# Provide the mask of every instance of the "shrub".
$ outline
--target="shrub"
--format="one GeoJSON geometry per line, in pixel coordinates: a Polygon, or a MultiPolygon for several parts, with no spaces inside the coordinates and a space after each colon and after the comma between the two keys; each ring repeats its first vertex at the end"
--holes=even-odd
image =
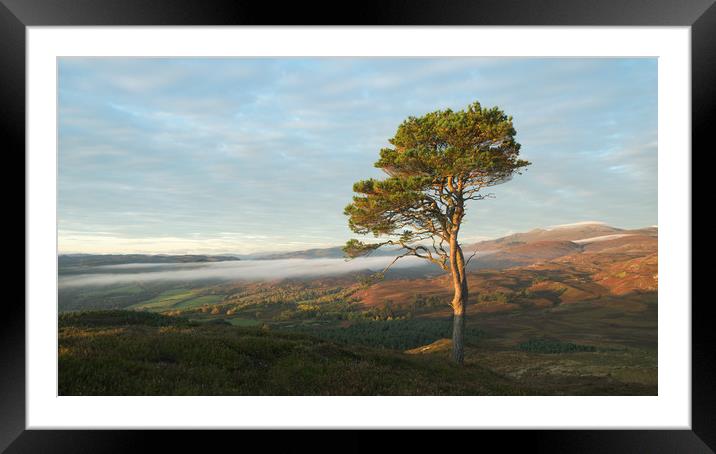
{"type": "Polygon", "coordinates": [[[596,351],[596,347],[576,344],[569,342],[563,342],[553,339],[532,339],[519,344],[518,348],[523,351],[539,353],[546,353],[550,354],[578,352],[592,352],[596,351]]]}
{"type": "MultiPolygon", "coordinates": [[[[401,350],[406,350],[429,344],[439,339],[450,338],[452,331],[452,319],[395,319],[393,320],[365,320],[357,321],[346,327],[326,325],[321,325],[319,329],[311,325],[298,325],[290,327],[282,327],[281,329],[304,333],[336,342],[401,350]]],[[[476,342],[483,336],[483,332],[469,325],[466,329],[466,342],[476,342]]]]}
{"type": "Polygon", "coordinates": [[[510,294],[500,291],[492,293],[482,293],[478,294],[477,299],[478,303],[489,303],[506,304],[511,303],[515,295],[510,293],[510,294]]]}
{"type": "Polygon", "coordinates": [[[156,313],[135,311],[119,310],[102,310],[98,311],[65,312],[59,315],[58,321],[60,327],[65,326],[87,326],[91,327],[108,326],[142,325],[155,326],[182,326],[191,325],[192,323],[185,319],[180,317],[172,317],[156,313]]]}

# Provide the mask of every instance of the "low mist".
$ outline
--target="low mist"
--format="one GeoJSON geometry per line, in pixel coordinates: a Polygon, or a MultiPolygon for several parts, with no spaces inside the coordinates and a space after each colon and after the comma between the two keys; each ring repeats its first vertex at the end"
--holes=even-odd
{"type": "MultiPolygon", "coordinates": [[[[267,280],[338,275],[366,271],[382,271],[395,257],[360,257],[349,261],[343,259],[299,259],[249,260],[201,263],[151,264],[144,263],[98,266],[84,274],[60,276],[59,287],[98,286],[135,282],[205,280],[267,280]],[[111,273],[114,268],[118,273],[111,273]]],[[[405,257],[396,262],[392,268],[407,268],[425,264],[424,260],[414,257],[405,257]]]]}

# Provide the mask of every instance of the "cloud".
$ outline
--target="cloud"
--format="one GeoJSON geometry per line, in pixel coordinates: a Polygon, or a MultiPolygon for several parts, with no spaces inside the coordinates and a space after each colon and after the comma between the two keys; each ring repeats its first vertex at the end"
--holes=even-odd
{"type": "MultiPolygon", "coordinates": [[[[322,244],[340,244],[351,235],[342,209],[350,200],[353,181],[383,174],[372,166],[381,149],[407,115],[417,115],[440,108],[460,109],[476,99],[488,106],[499,105],[514,117],[524,156],[534,163],[526,174],[492,190],[498,198],[471,205],[464,232],[467,237],[493,236],[501,232],[594,217],[633,227],[656,223],[656,59],[412,58],[73,58],[59,59],[59,229],[84,231],[88,238],[60,236],[60,250],[110,252],[119,247],[140,249],[135,239],[171,238],[172,248],[196,251],[283,249],[290,238],[316,245],[307,235],[319,236],[322,244]],[[114,240],[91,238],[94,230],[117,232],[114,240]],[[240,231],[247,237],[223,238],[219,232],[240,231]]],[[[170,247],[168,239],[140,244],[156,253],[170,247]]]]}

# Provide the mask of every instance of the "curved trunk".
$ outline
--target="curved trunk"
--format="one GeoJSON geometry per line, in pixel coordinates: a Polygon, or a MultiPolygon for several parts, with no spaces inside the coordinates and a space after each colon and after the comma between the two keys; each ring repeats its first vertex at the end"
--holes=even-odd
{"type": "Polygon", "coordinates": [[[463,254],[456,238],[452,238],[450,244],[451,248],[450,253],[451,272],[454,288],[454,296],[451,305],[453,309],[453,331],[452,335],[453,345],[452,358],[455,363],[462,364],[464,359],[464,338],[466,309],[468,298],[468,287],[463,254]]]}

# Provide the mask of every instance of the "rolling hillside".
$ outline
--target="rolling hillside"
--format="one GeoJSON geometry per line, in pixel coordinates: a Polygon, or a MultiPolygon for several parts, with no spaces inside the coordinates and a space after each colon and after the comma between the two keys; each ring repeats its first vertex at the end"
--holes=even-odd
{"type": "MultiPolygon", "coordinates": [[[[338,274],[246,279],[239,278],[214,280],[196,277],[201,266],[229,267],[232,263],[202,265],[197,263],[161,264],[121,267],[123,280],[98,285],[60,287],[60,392],[64,395],[103,394],[325,394],[338,395],[371,394],[409,395],[456,394],[582,394],[605,395],[657,393],[658,260],[658,229],[621,230],[602,225],[580,225],[530,231],[474,245],[479,251],[492,250],[475,258],[468,271],[470,291],[466,332],[466,368],[457,370],[449,361],[452,287],[447,275],[428,265],[391,269],[382,281],[367,280],[372,271],[360,267],[338,274]],[[135,281],[131,273],[177,273],[181,278],[135,281]]],[[[342,259],[317,258],[295,261],[240,261],[236,265],[280,270],[289,265],[301,267],[345,263],[342,259]]]]}
{"type": "Polygon", "coordinates": [[[405,352],[332,342],[308,335],[264,329],[236,327],[226,323],[198,323],[157,314],[119,311],[66,314],[59,319],[59,395],[472,395],[638,395],[655,393],[654,384],[629,371],[649,362],[628,353],[584,347],[577,344],[554,341],[525,343],[506,354],[470,345],[464,367],[457,367],[448,360],[449,340],[440,340],[425,348],[405,352]],[[608,363],[625,369],[623,373],[612,376],[604,375],[608,363]],[[554,364],[566,360],[570,365],[555,375],[554,364]],[[591,374],[584,374],[578,365],[593,363],[591,374]],[[500,355],[500,372],[494,362],[500,355]]]}

